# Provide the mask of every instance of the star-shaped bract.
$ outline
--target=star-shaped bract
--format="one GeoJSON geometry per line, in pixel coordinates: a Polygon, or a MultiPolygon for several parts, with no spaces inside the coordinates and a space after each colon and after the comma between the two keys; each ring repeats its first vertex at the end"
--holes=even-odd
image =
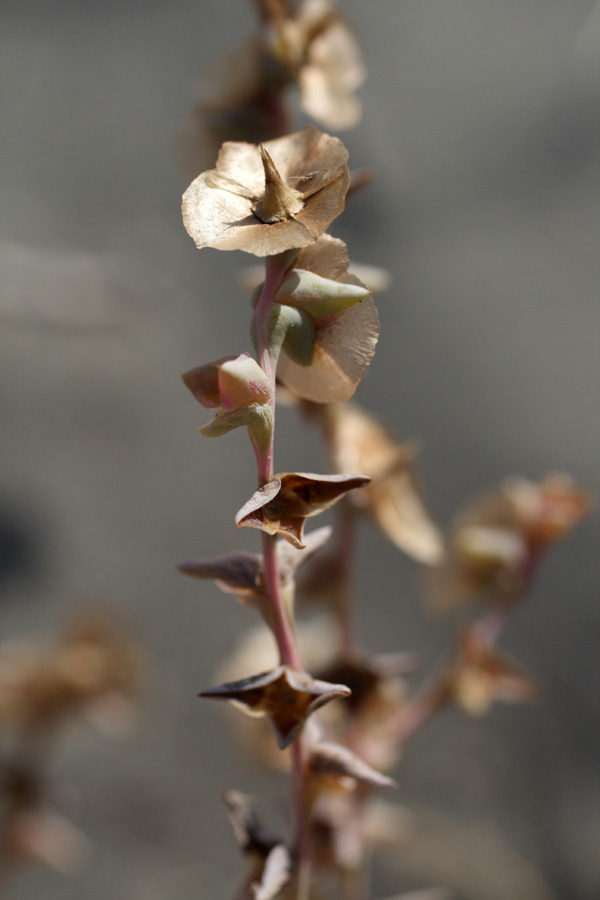
{"type": "Polygon", "coordinates": [[[312,244],[344,209],[346,193],[349,185],[348,154],[341,141],[310,126],[301,131],[265,143],[260,146],[239,142],[226,142],[221,149],[215,168],[198,176],[184,193],[182,208],[184,225],[198,248],[211,247],[222,250],[242,250],[261,257],[273,255],[312,244]]]}
{"type": "Polygon", "coordinates": [[[313,679],[308,673],[294,669],[288,666],[279,666],[273,670],[233,682],[226,683],[203,692],[198,696],[235,702],[251,715],[265,716],[269,718],[274,729],[279,746],[283,749],[289,745],[308,717],[319,708],[331,700],[348,696],[351,692],[346,686],[313,679]]]}
{"type": "Polygon", "coordinates": [[[304,548],[303,531],[306,519],[327,509],[348,492],[369,483],[368,477],[360,475],[321,475],[302,473],[279,473],[257,491],[237,513],[235,520],[237,526],[258,528],[271,535],[279,534],[297,548],[304,548]]]}

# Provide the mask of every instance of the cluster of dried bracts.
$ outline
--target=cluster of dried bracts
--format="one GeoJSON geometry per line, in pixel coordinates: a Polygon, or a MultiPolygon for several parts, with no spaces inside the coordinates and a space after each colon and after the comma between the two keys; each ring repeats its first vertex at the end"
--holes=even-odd
{"type": "MultiPolygon", "coordinates": [[[[570,531],[588,511],[589,497],[564,476],[549,476],[538,484],[515,479],[466,510],[445,541],[428,514],[415,469],[416,446],[398,442],[389,427],[355,405],[348,404],[374,354],[380,328],[371,288],[355,275],[344,243],[325,232],[344,208],[350,182],[346,151],[340,140],[310,127],[284,136],[289,88],[298,88],[302,110],[333,129],[354,124],[361,110],[354,93],[365,71],[355,37],[329,0],[258,0],[259,32],[237,57],[229,82],[212,84],[212,96],[197,107],[194,129],[215,138],[238,138],[222,144],[214,167],[198,175],[183,196],[183,223],[198,247],[243,251],[265,259],[264,274],[250,277],[253,349],[201,365],[182,376],[192,395],[214,415],[199,431],[212,438],[246,426],[257,461],[258,489],[241,506],[234,523],[261,531],[262,554],[237,553],[185,563],[180,570],[196,578],[209,579],[259,613],[275,639],[264,654],[254,643],[220,684],[201,696],[229,701],[252,718],[252,744],[264,759],[292,769],[293,827],[285,839],[265,832],[244,796],[229,791],[226,802],[238,842],[252,865],[237,898],[315,898],[323,884],[336,882],[339,896],[368,899],[364,869],[374,846],[395,842],[394,814],[375,797],[376,790],[393,786],[391,774],[409,737],[450,703],[478,716],[496,701],[530,700],[538,694],[538,683],[496,647],[507,621],[524,598],[545,549],[570,531]],[[455,649],[421,690],[411,694],[406,679],[416,663],[410,654],[369,657],[360,652],[351,615],[355,524],[364,512],[399,549],[431,568],[430,602],[441,609],[478,601],[484,610],[458,629],[455,649]],[[273,471],[276,394],[291,403],[321,432],[331,469],[327,474],[273,471]],[[308,642],[295,622],[295,602],[309,603],[323,600],[329,617],[308,642]],[[336,504],[336,526],[305,533],[306,520],[336,504]]],[[[447,895],[433,890],[418,896],[432,898],[447,895]]]]}
{"type": "Polygon", "coordinates": [[[61,871],[72,871],[86,850],[86,839],[63,815],[64,800],[50,777],[48,769],[55,746],[71,724],[84,718],[104,732],[114,733],[127,723],[132,709],[131,701],[139,686],[141,668],[139,655],[117,625],[104,617],[88,616],[73,624],[53,648],[40,648],[28,643],[7,642],[0,647],[0,745],[2,749],[0,792],[0,880],[3,885],[19,866],[25,863],[40,863],[61,871]]]}

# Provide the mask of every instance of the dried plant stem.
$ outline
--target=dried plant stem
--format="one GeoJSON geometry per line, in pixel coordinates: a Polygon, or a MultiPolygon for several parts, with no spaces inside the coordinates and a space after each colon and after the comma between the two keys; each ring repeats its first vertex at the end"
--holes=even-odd
{"type": "MultiPolygon", "coordinates": [[[[504,597],[495,603],[474,622],[470,625],[470,631],[490,648],[494,647],[504,632],[513,615],[531,587],[540,557],[540,548],[533,544],[523,564],[521,586],[510,598],[504,597]]],[[[449,698],[446,671],[443,671],[430,685],[410,699],[401,709],[398,716],[396,728],[397,740],[402,745],[430,721],[446,704],[449,698]]]]}
{"type": "Polygon", "coordinates": [[[400,708],[395,725],[396,740],[401,747],[433,718],[437,712],[444,708],[448,699],[448,693],[445,672],[440,680],[436,678],[435,682],[410,699],[400,708]]]}
{"type": "Polygon", "coordinates": [[[356,650],[356,634],[353,605],[354,563],[356,552],[356,516],[355,509],[347,498],[342,498],[337,507],[338,512],[337,517],[338,522],[337,535],[337,561],[339,584],[338,615],[342,652],[348,656],[352,656],[356,650]]]}
{"type": "MultiPolygon", "coordinates": [[[[263,567],[267,597],[272,611],[276,637],[281,663],[303,670],[296,642],[293,625],[282,597],[276,550],[276,536],[263,534],[263,567]]],[[[273,415],[273,427],[275,419],[276,360],[270,346],[268,331],[268,316],[289,263],[287,253],[266,258],[266,278],[256,310],[254,323],[259,365],[268,377],[271,388],[271,404],[273,415]]],[[[305,785],[305,752],[301,735],[297,735],[292,743],[293,773],[293,804],[296,825],[295,852],[298,877],[298,898],[308,897],[310,875],[309,842],[305,785]]],[[[267,483],[273,476],[274,437],[264,454],[257,454],[259,487],[267,483]]]]}
{"type": "MultiPolygon", "coordinates": [[[[268,331],[268,319],[269,313],[275,301],[276,294],[282,282],[288,264],[287,255],[279,254],[266,258],[266,277],[256,310],[254,319],[255,337],[259,365],[269,380],[271,388],[271,407],[273,415],[273,430],[275,419],[275,391],[277,362],[271,349],[268,331]]],[[[257,455],[259,488],[273,477],[273,439],[265,452],[257,455]]]]}
{"type": "Polygon", "coordinates": [[[282,597],[281,592],[276,552],[276,537],[263,534],[263,569],[267,596],[273,616],[275,634],[281,665],[288,665],[300,670],[303,668],[298,652],[292,624],[282,597]]]}
{"type": "Polygon", "coordinates": [[[296,818],[296,829],[294,851],[297,868],[297,900],[308,900],[310,892],[310,872],[311,868],[309,846],[309,813],[305,774],[306,768],[305,749],[301,734],[294,739],[292,746],[294,807],[296,818]]]}
{"type": "Polygon", "coordinates": [[[515,610],[515,602],[509,603],[503,601],[494,605],[487,611],[471,626],[471,630],[487,645],[491,647],[495,645],[506,628],[515,610]]]}
{"type": "MultiPolygon", "coordinates": [[[[254,322],[259,365],[269,380],[271,391],[271,407],[273,415],[273,433],[268,448],[262,453],[257,453],[258,475],[259,487],[263,487],[273,476],[275,405],[276,366],[277,362],[271,349],[268,332],[268,317],[288,264],[286,255],[280,254],[266,258],[266,278],[256,310],[254,322]]],[[[263,538],[263,564],[267,597],[271,608],[275,625],[275,635],[282,664],[302,669],[292,625],[281,592],[276,551],[276,537],[264,533],[263,538]]]]}

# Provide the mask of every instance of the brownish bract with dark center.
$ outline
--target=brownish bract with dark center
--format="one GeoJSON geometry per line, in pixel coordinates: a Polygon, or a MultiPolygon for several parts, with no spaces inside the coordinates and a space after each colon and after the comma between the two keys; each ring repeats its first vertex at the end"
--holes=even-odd
{"type": "Polygon", "coordinates": [[[261,147],[247,143],[227,142],[222,146],[215,168],[198,176],[184,193],[182,207],[184,226],[199,248],[212,247],[222,250],[241,250],[263,257],[311,245],[343,210],[349,183],[348,154],[341,141],[310,126],[299,132],[264,143],[261,147]],[[266,205],[269,211],[265,214],[265,195],[280,178],[281,202],[278,213],[270,197],[266,205]]]}

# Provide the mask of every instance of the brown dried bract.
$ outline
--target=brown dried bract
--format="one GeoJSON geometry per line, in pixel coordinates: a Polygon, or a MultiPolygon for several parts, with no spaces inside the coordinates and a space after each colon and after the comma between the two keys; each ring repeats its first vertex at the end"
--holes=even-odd
{"type": "Polygon", "coordinates": [[[205,73],[202,89],[179,140],[179,156],[184,169],[193,176],[203,169],[205,159],[211,161],[224,141],[268,141],[287,131],[286,96],[290,87],[297,86],[303,111],[324,127],[334,130],[350,128],[357,124],[362,110],[354,91],[365,81],[366,71],[359,42],[331,0],[306,0],[292,4],[268,0],[258,2],[262,20],[258,30],[205,73]]]}
{"type": "MultiPolygon", "coordinates": [[[[179,571],[196,578],[214,580],[224,592],[235,594],[242,602],[251,597],[264,597],[264,589],[262,555],[245,552],[238,552],[217,557],[186,562],[178,565],[179,571]]],[[[284,540],[278,541],[276,549],[278,560],[278,571],[282,587],[289,585],[293,580],[296,571],[301,564],[319,550],[329,538],[332,530],[330,526],[325,526],[305,536],[305,545],[302,550],[292,546],[284,540]]]]}
{"type": "MultiPolygon", "coordinates": [[[[224,592],[234,594],[240,603],[259,611],[268,626],[275,632],[276,626],[272,607],[265,590],[263,559],[261,554],[239,552],[209,559],[187,562],[178,566],[180,572],[197,578],[214,580],[224,592]]],[[[276,545],[277,564],[283,600],[291,620],[294,602],[295,584],[295,575],[299,566],[319,550],[328,539],[331,533],[331,528],[326,526],[315,531],[306,536],[304,549],[298,549],[281,538],[276,545]]]]}
{"type": "Polygon", "coordinates": [[[348,492],[367,484],[370,479],[361,475],[321,475],[301,473],[280,473],[256,492],[237,514],[235,520],[237,526],[258,528],[271,535],[279,534],[296,548],[304,549],[303,532],[306,519],[327,509],[348,492]]]}
{"type": "Polygon", "coordinates": [[[331,700],[350,695],[350,691],[346,686],[315,680],[308,673],[296,670],[286,666],[280,666],[270,671],[219,686],[203,692],[198,696],[235,702],[251,715],[266,716],[270,719],[281,749],[287,747],[309,716],[322,706],[331,700]]]}
{"type": "Polygon", "coordinates": [[[320,123],[334,130],[352,128],[360,119],[362,107],[354,92],[365,80],[366,72],[358,40],[331,0],[303,0],[298,6],[295,15],[286,17],[281,26],[280,31],[291,70],[295,73],[300,93],[300,100],[303,111],[320,123]]]}
{"type": "Polygon", "coordinates": [[[475,499],[457,519],[450,534],[446,561],[432,579],[429,593],[432,606],[438,609],[447,609],[466,603],[480,596],[493,600],[511,603],[519,597],[527,587],[542,554],[550,545],[568,535],[591,510],[591,496],[567,475],[555,474],[544,477],[539,483],[516,477],[508,479],[496,490],[475,499]]]}
{"type": "MultiPolygon", "coordinates": [[[[315,345],[310,365],[300,365],[284,352],[280,356],[277,373],[279,380],[298,397],[320,403],[348,400],[354,393],[373,357],[380,330],[379,317],[371,295],[344,312],[326,319],[315,319],[315,345]]],[[[300,251],[293,268],[312,272],[324,278],[349,284],[363,285],[356,277],[347,271],[350,263],[345,242],[324,234],[314,245],[300,251]]]]}
{"type": "Polygon", "coordinates": [[[395,781],[379,772],[362,759],[355,753],[345,746],[329,742],[318,742],[309,748],[308,765],[311,776],[317,780],[321,788],[332,790],[354,790],[358,783],[377,787],[396,787],[395,781]]]}
{"type": "Polygon", "coordinates": [[[68,717],[85,714],[92,715],[102,705],[104,713],[111,714],[111,707],[118,717],[124,702],[138,689],[140,677],[140,662],[137,652],[115,624],[108,619],[92,616],[81,619],[71,627],[56,648],[45,652],[26,645],[6,644],[0,655],[0,722],[19,731],[28,732],[52,729],[68,717]]]}
{"type": "Polygon", "coordinates": [[[292,871],[292,859],[289,851],[285,845],[280,843],[271,850],[265,861],[260,879],[251,885],[254,900],[273,900],[290,880],[292,871]]]}
{"type": "Polygon", "coordinates": [[[399,709],[407,700],[406,676],[416,668],[417,662],[415,655],[410,653],[399,653],[368,658],[352,657],[343,657],[333,664],[317,671],[320,677],[326,680],[343,682],[350,687],[352,694],[343,705],[346,717],[338,716],[337,726],[343,723],[346,737],[369,765],[380,771],[390,771],[397,763],[400,750],[394,723],[399,709]]]}
{"type": "Polygon", "coordinates": [[[461,634],[456,658],[449,672],[445,683],[450,697],[466,712],[474,716],[479,716],[488,712],[495,701],[512,702],[531,702],[540,695],[540,683],[508,656],[500,652],[479,635],[475,628],[467,628],[461,634]]]}
{"type": "Polygon", "coordinates": [[[244,887],[239,897],[251,897],[255,900],[273,900],[291,877],[292,861],[289,851],[283,843],[266,832],[258,818],[252,809],[248,798],[239,792],[231,790],[224,793],[224,800],[237,843],[243,851],[253,861],[253,867],[246,879],[244,887]]]}
{"type": "Polygon", "coordinates": [[[394,544],[419,561],[428,564],[438,563],[443,556],[443,541],[438,529],[427,511],[419,479],[414,466],[415,448],[411,443],[399,443],[387,425],[355,404],[336,404],[328,407],[323,413],[330,451],[336,468],[340,471],[358,470],[370,475],[371,481],[363,490],[352,495],[352,502],[369,514],[382,531],[394,544]]]}
{"type": "Polygon", "coordinates": [[[248,797],[237,790],[226,790],[223,795],[223,799],[226,806],[228,817],[237,842],[243,852],[264,860],[279,840],[267,832],[252,808],[248,797]]]}
{"type": "Polygon", "coordinates": [[[311,245],[343,210],[349,182],[348,155],[341,141],[310,126],[299,132],[264,143],[262,147],[246,143],[226,142],[221,149],[215,169],[201,174],[192,183],[183,196],[182,212],[185,227],[199,248],[212,247],[222,250],[241,250],[263,257],[311,245]]]}

